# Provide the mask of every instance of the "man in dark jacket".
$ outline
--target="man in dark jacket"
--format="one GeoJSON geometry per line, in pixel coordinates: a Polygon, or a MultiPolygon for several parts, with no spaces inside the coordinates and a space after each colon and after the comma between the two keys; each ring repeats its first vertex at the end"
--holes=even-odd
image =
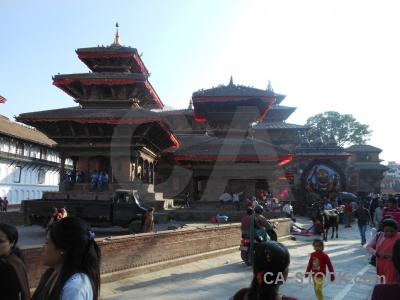
{"type": "Polygon", "coordinates": [[[369,224],[367,223],[372,224],[372,221],[370,213],[368,209],[364,208],[364,203],[362,202],[361,201],[357,208],[354,212],[354,217],[358,219],[358,225],[361,237],[361,243],[362,247],[366,242],[366,234],[365,236],[367,225],[369,224]]]}

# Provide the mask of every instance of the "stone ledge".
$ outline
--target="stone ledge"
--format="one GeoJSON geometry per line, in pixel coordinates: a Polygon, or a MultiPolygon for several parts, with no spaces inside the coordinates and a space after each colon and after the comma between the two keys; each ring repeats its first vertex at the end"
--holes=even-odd
{"type": "Polygon", "coordinates": [[[240,241],[238,241],[238,246],[223,249],[199,254],[192,255],[180,258],[174,259],[152,264],[119,271],[105,274],[101,274],[101,283],[105,283],[112,282],[141,275],[168,268],[189,263],[200,260],[207,259],[235,252],[237,251],[239,256],[239,245],[240,241]]]}

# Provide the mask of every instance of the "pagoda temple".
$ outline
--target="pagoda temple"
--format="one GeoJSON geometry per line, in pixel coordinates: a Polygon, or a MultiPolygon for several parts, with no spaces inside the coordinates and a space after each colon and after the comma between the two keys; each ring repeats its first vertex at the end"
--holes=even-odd
{"type": "MultiPolygon", "coordinates": [[[[121,46],[117,26],[114,42],[109,47],[100,46],[89,48],[83,48],[75,50],[79,59],[88,66],[91,72],[83,74],[71,74],[57,75],[53,77],[53,84],[71,96],[78,105],[74,107],[20,114],[15,120],[35,127],[57,143],[63,160],[68,157],[74,160],[73,178],[75,174],[83,175],[85,183],[90,182],[90,174],[94,171],[108,173],[110,177],[109,189],[132,188],[132,182],[137,176],[146,182],[153,183],[154,173],[154,162],[159,152],[165,149],[174,148],[179,146],[168,124],[161,115],[149,110],[155,108],[159,109],[164,106],[148,80],[149,74],[136,48],[121,46]]],[[[76,183],[74,189],[87,189],[87,185],[76,183]]]]}
{"type": "Polygon", "coordinates": [[[234,84],[232,76],[228,85],[221,84],[214,88],[194,92],[188,110],[163,111],[161,114],[167,118],[180,144],[179,148],[162,151],[158,171],[161,177],[170,177],[174,173],[172,184],[165,186],[164,193],[171,196],[182,190],[190,190],[193,194],[194,199],[217,200],[219,196],[225,192],[231,193],[243,191],[245,196],[249,198],[262,190],[266,192],[285,189],[290,193],[286,179],[279,184],[273,185],[278,173],[282,173],[282,166],[291,162],[290,150],[271,143],[270,139],[258,139],[254,136],[256,132],[254,124],[263,120],[276,101],[277,97],[270,86],[265,90],[234,84]]]}

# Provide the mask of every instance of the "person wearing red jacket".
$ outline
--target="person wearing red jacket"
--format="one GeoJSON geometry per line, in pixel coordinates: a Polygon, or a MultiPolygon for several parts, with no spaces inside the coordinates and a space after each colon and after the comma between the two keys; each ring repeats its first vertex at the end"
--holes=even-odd
{"type": "Polygon", "coordinates": [[[324,298],[322,290],[323,283],[326,276],[326,268],[328,267],[330,274],[330,281],[333,282],[335,278],[334,270],[330,259],[328,255],[324,251],[324,243],[322,239],[315,239],[312,244],[315,251],[311,254],[305,275],[306,278],[311,274],[313,279],[315,295],[318,300],[323,300],[324,298]]]}
{"type": "Polygon", "coordinates": [[[345,228],[350,228],[351,226],[351,220],[353,212],[353,205],[352,207],[351,203],[349,199],[345,205],[344,204],[345,221],[345,228]]]}

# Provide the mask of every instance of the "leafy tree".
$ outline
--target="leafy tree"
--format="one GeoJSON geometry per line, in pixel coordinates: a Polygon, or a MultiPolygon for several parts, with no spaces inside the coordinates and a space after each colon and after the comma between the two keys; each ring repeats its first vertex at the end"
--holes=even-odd
{"type": "Polygon", "coordinates": [[[350,114],[343,114],[333,111],[326,111],[326,112],[318,114],[307,119],[306,126],[312,127],[312,129],[308,131],[307,135],[309,140],[314,140],[318,137],[321,136],[324,141],[327,141],[332,134],[335,138],[338,146],[349,146],[355,144],[365,144],[369,140],[372,133],[369,129],[369,125],[362,124],[356,121],[356,119],[350,114]]]}

